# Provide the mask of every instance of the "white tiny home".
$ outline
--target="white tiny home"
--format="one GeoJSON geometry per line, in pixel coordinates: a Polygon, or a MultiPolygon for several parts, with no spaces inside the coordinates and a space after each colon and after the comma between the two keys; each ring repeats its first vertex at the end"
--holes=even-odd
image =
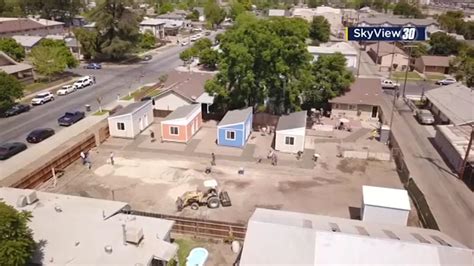
{"type": "Polygon", "coordinates": [[[278,123],[275,133],[276,133],[275,140],[275,150],[290,153],[296,153],[300,151],[303,152],[305,145],[305,137],[306,127],[307,111],[300,111],[284,116],[280,116],[278,123]]]}
{"type": "Polygon", "coordinates": [[[117,112],[111,115],[108,119],[109,129],[110,135],[114,137],[129,138],[134,138],[140,133],[146,129],[153,121],[153,110],[152,101],[142,101],[133,103],[121,109],[117,112]]]}
{"type": "Polygon", "coordinates": [[[406,226],[408,221],[409,213],[411,209],[409,196],[406,190],[369,186],[363,186],[363,201],[361,209],[361,215],[362,221],[367,222],[385,224],[393,224],[406,226]]]}

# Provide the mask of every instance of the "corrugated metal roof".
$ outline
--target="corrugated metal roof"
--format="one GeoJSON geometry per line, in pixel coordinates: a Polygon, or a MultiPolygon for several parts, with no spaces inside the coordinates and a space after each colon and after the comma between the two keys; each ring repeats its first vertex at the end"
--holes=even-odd
{"type": "Polygon", "coordinates": [[[218,125],[219,126],[223,126],[241,123],[245,122],[248,116],[252,114],[253,110],[252,106],[245,109],[235,110],[228,111],[218,125]]]}
{"type": "Polygon", "coordinates": [[[141,102],[136,102],[132,103],[121,109],[109,117],[115,117],[127,114],[131,114],[135,112],[144,106],[148,104],[152,105],[151,104],[151,101],[139,101],[141,102]]]}
{"type": "Polygon", "coordinates": [[[181,106],[176,109],[166,117],[163,121],[179,119],[184,118],[188,118],[192,113],[201,108],[201,104],[193,104],[191,105],[187,105],[181,106]]]}
{"type": "Polygon", "coordinates": [[[426,98],[448,118],[454,125],[462,125],[474,122],[474,95],[473,90],[459,83],[449,85],[440,87],[429,91],[425,93],[426,98]]]}
{"type": "Polygon", "coordinates": [[[276,131],[283,130],[293,129],[298,128],[305,128],[306,126],[307,112],[305,111],[301,111],[299,112],[295,112],[288,115],[282,116],[279,119],[276,131]]]}

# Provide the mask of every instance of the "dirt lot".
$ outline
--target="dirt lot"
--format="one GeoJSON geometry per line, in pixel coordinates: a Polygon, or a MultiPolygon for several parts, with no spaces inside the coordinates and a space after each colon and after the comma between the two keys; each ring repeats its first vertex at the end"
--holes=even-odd
{"type": "MultiPolygon", "coordinates": [[[[59,180],[55,189],[48,183],[43,190],[67,194],[124,201],[130,203],[135,210],[245,223],[257,207],[303,212],[349,218],[356,217],[362,198],[362,185],[371,185],[396,188],[402,187],[392,162],[381,162],[377,161],[337,158],[338,143],[319,143],[316,150],[322,155],[315,166],[310,169],[298,166],[298,161],[292,156],[277,166],[272,166],[265,158],[262,163],[256,163],[252,156],[258,156],[253,147],[251,153],[237,149],[235,157],[228,155],[217,156],[217,164],[208,176],[204,172],[210,159],[208,155],[173,146],[173,150],[167,150],[155,143],[150,143],[144,135],[134,141],[111,139],[104,145],[91,152],[92,170],[88,169],[78,162],[68,168],[65,175],[59,180]],[[201,186],[205,179],[215,178],[222,189],[229,192],[233,206],[227,208],[209,209],[203,207],[196,211],[188,209],[178,213],[175,206],[176,198],[186,191],[195,189],[201,186]],[[115,152],[115,166],[108,163],[109,151],[115,152]],[[246,172],[239,176],[238,171],[242,166],[246,172]]],[[[416,224],[416,215],[412,214],[411,224],[416,224]]],[[[194,148],[204,149],[202,144],[197,143],[194,148]]]]}

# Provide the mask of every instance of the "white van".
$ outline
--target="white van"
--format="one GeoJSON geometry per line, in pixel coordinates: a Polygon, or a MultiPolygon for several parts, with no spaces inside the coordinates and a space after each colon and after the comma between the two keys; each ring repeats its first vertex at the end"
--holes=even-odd
{"type": "Polygon", "coordinates": [[[84,76],[86,77],[82,77],[73,84],[73,85],[76,89],[80,89],[93,84],[93,78],[90,76],[84,76]]]}

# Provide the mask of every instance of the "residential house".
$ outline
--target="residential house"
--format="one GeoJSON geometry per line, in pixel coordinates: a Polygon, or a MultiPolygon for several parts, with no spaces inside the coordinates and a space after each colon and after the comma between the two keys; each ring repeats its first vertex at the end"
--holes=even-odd
{"type": "Polygon", "coordinates": [[[164,19],[175,20],[184,21],[186,20],[186,16],[190,13],[188,11],[182,10],[175,10],[175,11],[164,14],[157,16],[157,18],[164,19]]]}
{"type": "Polygon", "coordinates": [[[383,100],[382,96],[383,94],[380,79],[374,78],[356,78],[354,82],[350,85],[350,89],[342,95],[329,100],[332,110],[330,115],[341,118],[350,118],[364,120],[378,120],[380,106],[383,100]]]}
{"type": "Polygon", "coordinates": [[[253,107],[249,107],[245,109],[235,110],[228,111],[220,122],[217,126],[217,145],[236,147],[243,148],[245,145],[250,135],[252,130],[253,116],[253,107]]]}
{"type": "Polygon", "coordinates": [[[312,21],[314,16],[323,16],[330,24],[331,34],[336,36],[343,30],[342,19],[342,14],[341,9],[338,9],[326,6],[319,6],[316,8],[301,8],[297,7],[292,10],[292,17],[299,17],[304,19],[310,22],[312,21]]]}
{"type": "Polygon", "coordinates": [[[65,33],[64,28],[64,23],[50,20],[43,19],[25,18],[0,18],[0,37],[9,37],[17,35],[38,36],[45,36],[51,34],[57,34],[62,35],[65,33]]]}
{"type": "Polygon", "coordinates": [[[19,63],[14,60],[4,52],[0,51],[0,70],[14,77],[24,84],[32,83],[35,79],[35,75],[32,66],[24,63],[19,63]]]}
{"type": "Polygon", "coordinates": [[[437,124],[452,124],[457,126],[468,125],[474,125],[474,114],[473,110],[474,102],[474,94],[473,90],[460,83],[457,83],[430,90],[424,94],[428,102],[427,107],[430,109],[434,116],[437,124]]]}
{"type": "Polygon", "coordinates": [[[307,111],[299,111],[301,112],[296,112],[280,117],[276,128],[275,135],[275,150],[284,152],[293,153],[303,152],[305,147],[305,141],[307,118],[307,111]]]}
{"type": "Polygon", "coordinates": [[[192,104],[190,105],[184,105],[179,107],[171,113],[163,120],[161,122],[161,133],[162,141],[167,141],[180,142],[187,143],[193,136],[202,126],[202,121],[201,104],[192,104]]]}
{"type": "Polygon", "coordinates": [[[414,66],[417,71],[421,73],[435,73],[448,74],[450,69],[450,62],[452,59],[452,57],[444,56],[422,56],[420,57],[415,59],[415,63],[414,66]]]}
{"type": "Polygon", "coordinates": [[[67,37],[63,40],[65,41],[66,45],[70,50],[73,55],[74,55],[76,59],[81,60],[82,58],[82,47],[80,43],[76,38],[71,37],[67,37]]]}
{"type": "Polygon", "coordinates": [[[26,53],[28,53],[32,51],[30,50],[38,44],[44,38],[40,36],[34,36],[20,35],[16,35],[11,37],[24,48],[26,53]]]}
{"type": "Polygon", "coordinates": [[[110,135],[114,137],[129,138],[134,138],[148,127],[153,121],[153,110],[152,101],[141,101],[139,102],[132,103],[113,114],[108,117],[108,122],[110,135]]]}
{"type": "Polygon", "coordinates": [[[402,265],[430,265],[434,266],[463,265],[472,265],[474,251],[443,233],[437,230],[388,224],[370,223],[356,220],[301,213],[257,208],[249,220],[240,260],[240,266],[261,265],[402,265]]]}
{"type": "Polygon", "coordinates": [[[7,187],[0,187],[0,196],[3,202],[20,212],[27,211],[31,213],[31,218],[27,220],[27,225],[32,231],[33,240],[37,243],[29,264],[38,265],[165,265],[176,256],[178,247],[170,242],[170,233],[175,222],[170,220],[142,216],[126,213],[131,209],[130,205],[124,202],[50,193],[26,189],[19,189],[7,187]]]}
{"type": "Polygon", "coordinates": [[[166,22],[160,19],[147,19],[142,21],[139,25],[139,29],[141,33],[144,33],[148,31],[152,33],[156,38],[160,39],[164,39],[165,35],[165,26],[166,22]]]}
{"type": "Polygon", "coordinates": [[[370,223],[391,224],[407,226],[409,214],[411,209],[408,193],[405,189],[398,189],[381,187],[369,186],[364,185],[362,188],[363,200],[362,198],[361,217],[362,221],[370,223]]]}
{"type": "Polygon", "coordinates": [[[155,103],[154,107],[156,110],[175,111],[179,106],[188,105],[199,103],[202,105],[202,109],[205,113],[209,113],[209,107],[214,103],[214,97],[205,92],[204,88],[206,81],[213,78],[214,74],[207,73],[173,71],[167,74],[167,78],[164,84],[162,93],[154,97],[155,103]]]}
{"type": "Polygon", "coordinates": [[[313,60],[315,61],[322,55],[331,55],[335,53],[341,53],[345,57],[346,61],[346,66],[350,68],[357,68],[358,57],[358,53],[356,49],[346,42],[340,42],[334,44],[330,46],[308,46],[308,52],[313,55],[313,60]]]}
{"type": "Polygon", "coordinates": [[[401,49],[395,45],[385,42],[378,42],[367,46],[367,52],[368,54],[376,64],[378,64],[380,69],[389,70],[392,68],[392,70],[404,70],[408,67],[409,63],[409,56],[401,49]]]}

